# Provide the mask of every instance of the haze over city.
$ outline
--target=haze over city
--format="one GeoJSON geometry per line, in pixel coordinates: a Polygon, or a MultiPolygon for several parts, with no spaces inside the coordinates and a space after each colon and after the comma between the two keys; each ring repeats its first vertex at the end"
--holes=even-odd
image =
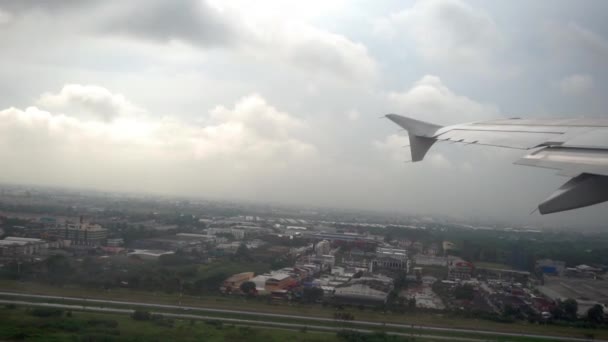
{"type": "Polygon", "coordinates": [[[414,214],[503,220],[547,226],[555,225],[600,227],[607,204],[549,216],[529,215],[539,202],[567,180],[551,171],[511,165],[522,152],[471,146],[437,144],[423,163],[404,164],[410,158],[405,134],[379,115],[397,113],[442,125],[506,117],[606,117],[606,66],[608,54],[608,30],[604,16],[608,5],[604,1],[533,3],[476,1],[382,1],[371,3],[339,1],[155,1],[105,2],[64,0],[50,3],[41,1],[0,1],[0,156],[2,163],[0,182],[14,184],[31,184],[128,192],[141,192],[304,205],[398,211],[414,214]]]}

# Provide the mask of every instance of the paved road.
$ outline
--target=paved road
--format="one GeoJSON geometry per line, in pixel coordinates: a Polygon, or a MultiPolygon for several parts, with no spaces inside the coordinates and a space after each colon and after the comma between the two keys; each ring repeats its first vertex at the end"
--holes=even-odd
{"type": "MultiPolygon", "coordinates": [[[[96,304],[104,304],[143,307],[154,309],[163,309],[193,311],[245,315],[268,318],[279,318],[311,321],[336,323],[335,319],[319,317],[315,317],[296,315],[266,313],[241,310],[220,309],[200,307],[184,306],[161,304],[155,304],[139,302],[96,299],[73,297],[67,297],[47,295],[41,295],[0,291],[0,296],[8,296],[22,298],[28,298],[69,301],[75,301],[96,304]]],[[[439,327],[424,325],[386,323],[358,320],[344,322],[349,324],[362,326],[385,327],[389,327],[403,329],[418,329],[430,331],[445,332],[479,334],[485,334],[494,336],[517,337],[526,337],[556,341],[589,341],[589,339],[583,338],[574,338],[546,335],[523,333],[514,333],[491,331],[480,329],[470,329],[439,327]]],[[[594,341],[601,342],[608,342],[608,340],[595,339],[594,341]]],[[[84,306],[78,306],[81,310],[84,306]]],[[[301,328],[301,324],[295,324],[301,328]]],[[[198,318],[203,316],[194,315],[198,318]]],[[[166,316],[169,314],[161,313],[166,316]]]]}

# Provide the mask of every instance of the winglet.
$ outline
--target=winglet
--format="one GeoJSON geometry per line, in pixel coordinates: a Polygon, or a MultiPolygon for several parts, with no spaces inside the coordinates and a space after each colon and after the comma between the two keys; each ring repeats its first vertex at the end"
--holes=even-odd
{"type": "Polygon", "coordinates": [[[421,161],[435,141],[434,135],[442,126],[437,125],[405,117],[395,114],[387,114],[386,117],[400,126],[408,132],[409,136],[412,161],[413,162],[421,161]]]}

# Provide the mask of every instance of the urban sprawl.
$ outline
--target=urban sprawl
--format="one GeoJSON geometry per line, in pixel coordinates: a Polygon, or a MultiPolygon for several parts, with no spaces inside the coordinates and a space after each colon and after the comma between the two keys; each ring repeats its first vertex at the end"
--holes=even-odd
{"type": "Polygon", "coordinates": [[[106,291],[121,288],[191,295],[242,296],[278,304],[301,302],[327,306],[399,311],[424,310],[431,312],[453,312],[501,321],[526,320],[533,322],[552,321],[603,320],[603,311],[608,299],[608,281],[604,280],[607,268],[604,253],[589,249],[584,256],[560,249],[571,236],[561,237],[561,233],[540,231],[532,228],[495,227],[458,224],[397,215],[363,214],[337,210],[297,209],[277,206],[145,197],[14,187],[3,187],[0,196],[0,276],[4,279],[98,288],[106,291]]]}

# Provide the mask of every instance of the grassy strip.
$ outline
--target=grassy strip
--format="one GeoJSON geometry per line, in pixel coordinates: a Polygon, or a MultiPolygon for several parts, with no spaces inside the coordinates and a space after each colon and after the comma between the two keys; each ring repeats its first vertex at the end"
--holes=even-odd
{"type": "MultiPolygon", "coordinates": [[[[500,341],[504,340],[513,341],[548,341],[548,339],[516,336],[499,336],[489,333],[485,334],[457,332],[434,331],[425,329],[370,326],[363,326],[352,322],[344,321],[336,321],[332,322],[289,319],[273,318],[271,322],[282,323],[289,323],[297,325],[303,328],[308,327],[318,330],[320,330],[311,326],[324,326],[333,328],[340,327],[344,329],[363,329],[380,333],[395,333],[408,334],[414,337],[420,338],[420,335],[430,335],[438,337],[457,337],[481,340],[489,340],[500,341]]],[[[216,320],[221,321],[227,319],[243,319],[248,321],[247,326],[260,326],[269,328],[284,329],[282,328],[268,326],[266,322],[262,321],[265,317],[259,317],[248,315],[205,312],[195,313],[200,310],[172,310],[162,309],[164,311],[150,310],[158,314],[163,314],[168,317],[170,313],[177,314],[196,315],[201,317],[191,319],[216,320]],[[259,319],[260,323],[254,322],[259,319]]],[[[42,301],[43,302],[54,302],[57,304],[66,304],[75,306],[71,311],[79,311],[85,309],[78,304],[91,304],[71,301],[42,301]]],[[[103,308],[114,308],[119,309],[132,308],[129,306],[115,304],[113,305],[104,305],[103,308]]],[[[240,324],[231,321],[230,324],[240,324]]],[[[36,302],[31,301],[34,306],[36,302]]]]}
{"type": "MultiPolygon", "coordinates": [[[[0,289],[5,290],[26,293],[115,300],[136,301],[157,304],[165,304],[208,307],[208,308],[248,310],[254,312],[259,312],[292,315],[301,315],[315,317],[332,318],[335,310],[318,305],[284,304],[268,304],[258,300],[235,297],[204,296],[200,297],[186,296],[179,298],[176,294],[154,293],[121,289],[109,291],[98,291],[76,287],[56,287],[35,283],[23,283],[12,281],[0,281],[0,289]]],[[[608,331],[600,329],[593,330],[558,326],[548,326],[520,323],[501,323],[485,320],[456,317],[440,314],[420,313],[420,312],[404,314],[384,313],[371,310],[361,310],[356,309],[350,310],[355,315],[355,319],[379,322],[434,326],[452,328],[477,329],[482,328],[488,332],[527,333],[533,334],[583,338],[586,334],[591,333],[597,338],[608,338],[608,331]]]]}
{"type": "Polygon", "coordinates": [[[339,341],[334,333],[312,332],[305,333],[281,329],[236,327],[223,324],[208,324],[204,322],[193,320],[173,320],[172,326],[162,325],[153,321],[136,321],[125,315],[83,312],[72,312],[71,317],[35,317],[28,314],[26,309],[0,309],[0,340],[6,340],[25,339],[29,341],[87,341],[92,340],[115,341],[241,341],[295,341],[300,342],[339,341]]]}
{"type": "MultiPolygon", "coordinates": [[[[22,308],[0,309],[0,319],[4,319],[0,325],[0,338],[36,340],[56,340],[60,341],[69,340],[78,340],[70,333],[76,333],[81,340],[102,340],[106,341],[123,340],[163,341],[170,334],[172,338],[189,341],[183,334],[168,333],[164,330],[187,327],[188,337],[195,339],[201,338],[200,331],[194,331],[200,319],[192,318],[175,318],[167,317],[149,321],[136,321],[126,317],[130,317],[125,313],[96,313],[88,311],[64,310],[58,316],[34,317],[27,314],[35,309],[30,310],[22,308]],[[150,323],[153,327],[145,327],[146,334],[139,334],[140,330],[129,327],[140,326],[145,323],[150,323]],[[18,320],[5,318],[7,313],[12,313],[22,318],[18,320]],[[93,321],[92,328],[89,321],[93,321]],[[106,323],[115,323],[110,326],[106,323]],[[171,322],[169,327],[166,322],[171,322]]],[[[295,341],[311,341],[326,340],[333,341],[337,337],[334,332],[328,332],[313,326],[288,328],[267,326],[262,322],[258,325],[256,323],[220,322],[222,320],[204,319],[203,329],[209,329],[208,325],[217,330],[233,329],[228,331],[235,341],[249,340],[258,341],[257,337],[264,338],[269,341],[285,338],[284,333],[277,336],[273,339],[266,335],[260,336],[257,331],[268,331],[291,332],[296,331],[300,334],[304,334],[304,338],[300,337],[295,341]],[[248,327],[244,329],[233,331],[235,327],[248,327]]],[[[408,336],[388,336],[394,331],[388,332],[370,329],[364,329],[377,334],[365,333],[358,333],[363,335],[355,336],[355,341],[445,341],[456,336],[443,336],[430,333],[416,332],[408,336]]],[[[493,341],[503,341],[530,342],[538,340],[528,338],[504,339],[498,337],[493,341]]],[[[206,332],[203,340],[213,340],[227,338],[222,334],[210,334],[206,332]]],[[[486,338],[482,339],[472,337],[470,341],[490,341],[486,338]]]]}

